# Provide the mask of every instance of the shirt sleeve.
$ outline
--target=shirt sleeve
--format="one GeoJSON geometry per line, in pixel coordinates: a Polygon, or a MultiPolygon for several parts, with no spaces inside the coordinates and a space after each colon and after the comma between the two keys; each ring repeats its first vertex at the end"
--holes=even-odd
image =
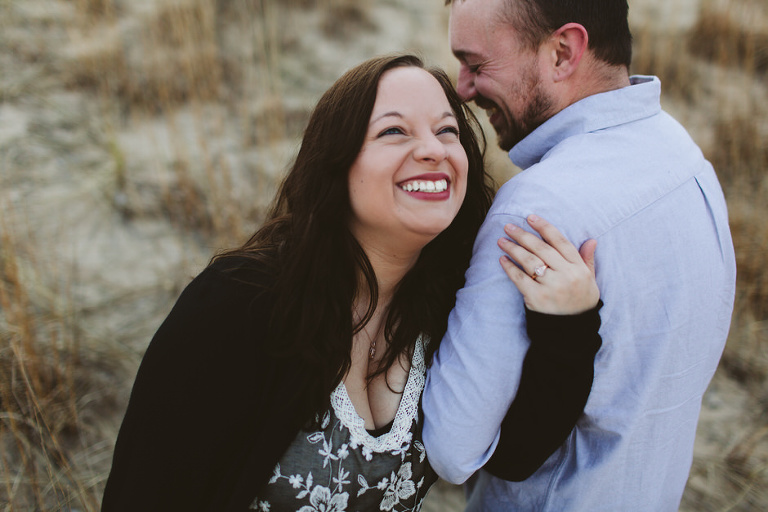
{"type": "Polygon", "coordinates": [[[501,435],[494,453],[483,469],[504,480],[521,481],[531,476],[566,439],[582,414],[590,392],[594,375],[594,358],[602,344],[599,330],[601,323],[599,311],[602,306],[602,301],[596,307],[582,314],[566,316],[542,314],[526,309],[527,330],[531,343],[523,364],[521,379],[517,394],[501,425],[501,435]]]}
{"type": "Polygon", "coordinates": [[[496,242],[503,235],[503,224],[511,223],[526,228],[525,218],[508,215],[489,214],[476,237],[473,255],[463,288],[457,293],[455,306],[449,317],[447,330],[429,368],[422,402],[425,414],[423,437],[430,462],[441,478],[453,483],[462,483],[486,464],[494,452],[499,438],[500,426],[517,392],[523,361],[529,345],[525,326],[523,297],[509,279],[498,261],[503,254],[496,242]]]}
{"type": "MultiPolygon", "coordinates": [[[[464,287],[457,294],[456,305],[449,318],[448,327],[428,373],[423,399],[424,421],[423,436],[430,462],[442,479],[455,483],[462,483],[490,460],[499,443],[501,427],[517,394],[523,373],[523,363],[530,345],[526,329],[525,308],[522,296],[503,271],[498,259],[504,254],[496,244],[505,224],[512,223],[530,230],[523,216],[493,213],[487,217],[476,238],[473,256],[464,287]]],[[[549,353],[533,353],[533,369],[546,372],[542,378],[552,375],[548,368],[555,368],[549,353]]],[[[563,440],[558,438],[542,439],[542,446],[558,446],[563,440]]],[[[572,430],[576,420],[563,421],[557,431],[572,430]]],[[[530,407],[535,400],[524,397],[521,408],[530,407]]],[[[535,461],[543,456],[537,447],[535,461]]],[[[512,413],[513,417],[520,415],[517,408],[512,413]]],[[[567,410],[572,412],[574,405],[568,405],[567,410]]],[[[567,397],[554,397],[567,402],[567,397]]],[[[504,447],[500,453],[508,453],[504,447]]]]}

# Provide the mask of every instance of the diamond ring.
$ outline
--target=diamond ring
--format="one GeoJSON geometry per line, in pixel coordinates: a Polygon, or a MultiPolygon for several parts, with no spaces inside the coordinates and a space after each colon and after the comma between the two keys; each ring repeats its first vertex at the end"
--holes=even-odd
{"type": "Polygon", "coordinates": [[[542,277],[545,273],[548,267],[548,265],[544,264],[535,268],[531,277],[535,280],[539,277],[542,277]]]}

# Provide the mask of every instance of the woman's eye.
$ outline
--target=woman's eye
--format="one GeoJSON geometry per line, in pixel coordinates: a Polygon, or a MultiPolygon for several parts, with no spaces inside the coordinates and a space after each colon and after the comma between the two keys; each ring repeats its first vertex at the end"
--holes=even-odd
{"type": "Polygon", "coordinates": [[[404,134],[403,130],[401,128],[395,127],[391,127],[386,129],[379,134],[379,136],[390,135],[404,134]]]}
{"type": "Polygon", "coordinates": [[[459,135],[459,129],[456,127],[452,126],[448,126],[439,130],[438,134],[444,134],[449,133],[453,134],[457,136],[459,135]]]}

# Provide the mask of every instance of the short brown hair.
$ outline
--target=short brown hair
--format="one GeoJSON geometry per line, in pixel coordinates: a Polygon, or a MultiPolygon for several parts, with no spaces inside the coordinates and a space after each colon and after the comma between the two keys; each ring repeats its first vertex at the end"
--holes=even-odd
{"type": "MultiPolygon", "coordinates": [[[[543,41],[559,28],[568,23],[578,23],[586,29],[589,39],[589,48],[598,59],[611,65],[630,67],[632,55],[632,37],[628,22],[628,2],[624,0],[505,0],[503,11],[500,15],[503,21],[510,24],[521,35],[523,43],[531,49],[537,49],[543,41]]],[[[446,5],[452,4],[452,0],[446,0],[446,5]]]]}

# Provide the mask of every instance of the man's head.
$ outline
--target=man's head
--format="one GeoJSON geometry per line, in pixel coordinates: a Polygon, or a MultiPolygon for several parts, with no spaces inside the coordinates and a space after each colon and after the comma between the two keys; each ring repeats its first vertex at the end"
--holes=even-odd
{"type": "Polygon", "coordinates": [[[472,101],[489,112],[491,122],[499,136],[499,146],[508,150],[553,115],[574,102],[592,94],[628,85],[628,68],[631,57],[631,38],[627,18],[627,0],[447,0],[452,5],[450,31],[452,50],[461,63],[457,89],[465,101],[472,101]]]}

